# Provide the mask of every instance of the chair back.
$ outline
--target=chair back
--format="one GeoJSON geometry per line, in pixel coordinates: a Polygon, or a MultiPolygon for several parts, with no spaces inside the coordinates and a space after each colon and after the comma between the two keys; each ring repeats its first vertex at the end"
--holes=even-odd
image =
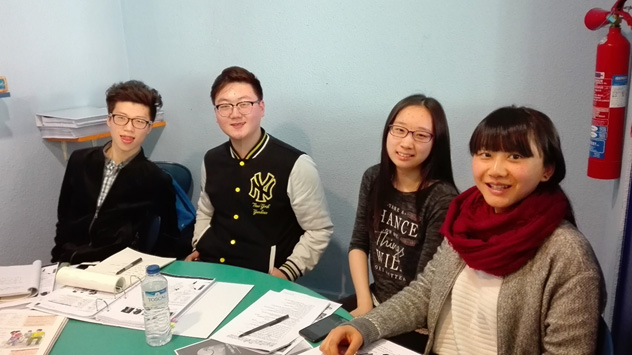
{"type": "Polygon", "coordinates": [[[189,169],[185,166],[179,163],[174,162],[162,161],[155,162],[155,164],[163,170],[170,174],[171,176],[186,193],[190,199],[192,196],[192,175],[189,169]]]}
{"type": "Polygon", "coordinates": [[[144,242],[139,247],[139,251],[145,253],[150,254],[154,254],[154,248],[156,244],[160,230],[160,224],[161,220],[160,216],[156,216],[152,218],[152,219],[148,227],[146,236],[144,242]]]}
{"type": "Polygon", "coordinates": [[[605,355],[614,355],[614,348],[611,333],[603,317],[600,317],[600,321],[598,335],[598,341],[596,354],[605,355]]]}

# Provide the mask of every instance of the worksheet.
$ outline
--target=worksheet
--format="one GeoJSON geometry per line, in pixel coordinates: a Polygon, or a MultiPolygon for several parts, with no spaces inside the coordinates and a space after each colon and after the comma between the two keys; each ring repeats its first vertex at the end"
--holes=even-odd
{"type": "MultiPolygon", "coordinates": [[[[360,349],[355,355],[373,355],[386,354],[409,355],[421,355],[418,353],[403,347],[390,341],[382,339],[360,349]]],[[[321,355],[323,354],[318,347],[311,350],[301,353],[301,355],[321,355]]]]}
{"type": "Polygon", "coordinates": [[[0,266],[0,301],[13,300],[19,298],[31,297],[37,295],[40,283],[41,264],[42,266],[41,260],[37,260],[31,264],[27,265],[0,266]]]}
{"type": "Polygon", "coordinates": [[[240,347],[251,348],[268,352],[273,352],[293,342],[299,335],[299,330],[311,324],[328,306],[330,301],[300,294],[284,292],[269,291],[260,298],[211,337],[215,340],[240,347]],[[284,319],[247,335],[241,335],[277,319],[284,319]]]}

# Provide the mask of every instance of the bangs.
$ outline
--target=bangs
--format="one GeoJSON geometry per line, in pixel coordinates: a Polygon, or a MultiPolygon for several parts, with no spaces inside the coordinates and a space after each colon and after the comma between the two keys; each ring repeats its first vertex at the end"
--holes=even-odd
{"type": "Polygon", "coordinates": [[[470,154],[474,155],[481,151],[497,151],[517,153],[524,157],[530,157],[534,156],[531,145],[534,137],[534,133],[527,115],[516,114],[516,110],[512,110],[511,114],[507,114],[502,108],[492,113],[477,126],[471,138],[469,146],[470,154]]]}

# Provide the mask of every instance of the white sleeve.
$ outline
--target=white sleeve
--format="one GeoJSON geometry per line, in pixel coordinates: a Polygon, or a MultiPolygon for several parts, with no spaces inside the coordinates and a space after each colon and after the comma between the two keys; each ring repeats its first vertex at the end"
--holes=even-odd
{"type": "Polygon", "coordinates": [[[192,241],[194,250],[199,240],[210,226],[210,222],[213,216],[214,210],[209,197],[205,190],[206,180],[206,173],[205,164],[203,161],[201,169],[201,190],[196,213],[196,219],[192,241]]]}
{"type": "Polygon", "coordinates": [[[314,161],[307,155],[303,153],[297,160],[290,174],[287,191],[294,213],[300,226],[305,232],[297,243],[288,259],[280,268],[290,279],[294,280],[314,268],[328,244],[333,231],[333,226],[328,209],[324,191],[314,161]]]}

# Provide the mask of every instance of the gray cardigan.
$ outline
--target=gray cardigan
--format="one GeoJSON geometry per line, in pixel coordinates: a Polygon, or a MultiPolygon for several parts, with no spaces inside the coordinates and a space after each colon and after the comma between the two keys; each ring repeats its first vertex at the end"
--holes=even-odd
{"type": "MultiPolygon", "coordinates": [[[[533,258],[519,270],[504,277],[500,290],[497,307],[498,343],[498,354],[594,354],[596,345],[600,315],[605,305],[606,295],[602,272],[590,244],[574,226],[564,221],[543,244],[533,258]]],[[[368,344],[380,338],[388,337],[422,327],[428,327],[430,336],[424,354],[429,354],[432,349],[435,331],[441,310],[458,276],[466,264],[444,239],[433,260],[428,265],[423,273],[407,287],[387,301],[362,317],[354,319],[349,323],[362,333],[364,343],[368,344]]]]}

